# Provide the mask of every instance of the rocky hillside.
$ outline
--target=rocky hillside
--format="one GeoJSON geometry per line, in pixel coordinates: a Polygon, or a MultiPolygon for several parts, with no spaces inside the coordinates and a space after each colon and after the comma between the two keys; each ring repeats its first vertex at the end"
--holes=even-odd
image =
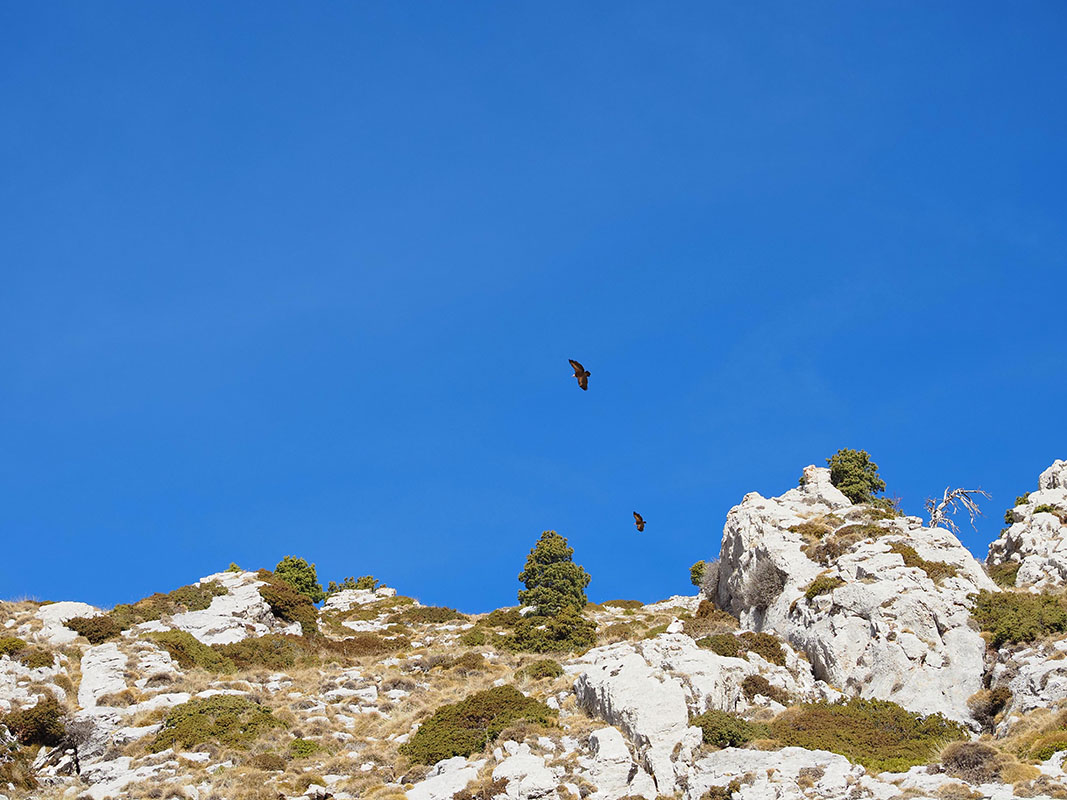
{"type": "Polygon", "coordinates": [[[1009,512],[1009,526],[991,547],[987,566],[978,563],[952,534],[880,503],[852,502],[832,483],[829,469],[805,468],[800,486],[772,499],[749,493],[726,517],[719,561],[707,567],[700,593],[648,605],[623,600],[585,606],[584,616],[530,617],[530,608],[509,608],[475,616],[421,604],[388,588],[340,589],[319,602],[280,572],[232,569],[109,611],[74,602],[0,602],[0,798],[181,798],[229,800],[320,798],[556,800],[834,798],[1067,798],[1067,604],[1060,592],[1066,579],[1067,462],[1057,461],[1009,512]]]}

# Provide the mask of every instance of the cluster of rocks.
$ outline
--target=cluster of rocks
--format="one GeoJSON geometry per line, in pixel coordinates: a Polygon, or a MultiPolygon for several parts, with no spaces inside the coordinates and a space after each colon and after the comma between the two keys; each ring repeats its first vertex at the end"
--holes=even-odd
{"type": "MultiPolygon", "coordinates": [[[[382,798],[403,794],[410,800],[447,800],[472,787],[495,800],[555,800],[727,796],[742,800],[777,798],[1013,797],[1011,784],[973,782],[922,766],[902,773],[873,774],[836,753],[791,747],[774,750],[706,747],[694,717],[713,710],[767,720],[792,703],[828,702],[852,696],[890,700],[915,713],[943,715],[981,733],[968,701],[981,689],[1008,688],[1011,697],[993,733],[1005,737],[1019,721],[1067,701],[1067,640],[1050,639],[993,653],[970,618],[971,598],[980,591],[1001,591],[974,558],[948,530],[925,527],[922,520],[852,503],[831,484],[829,470],[807,467],[800,486],[772,499],[751,492],[726,515],[718,567],[705,591],[716,607],[736,618],[742,630],[776,636],[782,655],[772,661],[756,650],[723,656],[686,633],[703,597],[678,597],[640,608],[604,607],[593,612],[602,631],[620,631],[621,638],[563,662],[565,676],[541,686],[525,685],[559,713],[559,732],[500,744],[477,756],[449,758],[410,776],[396,775],[388,761],[418,726],[393,724],[393,708],[417,709],[462,697],[468,685],[446,669],[471,621],[408,625],[411,651],[344,666],[317,667],[308,674],[268,670],[198,685],[148,633],[183,630],[205,645],[229,644],[268,634],[301,634],[300,624],[277,619],[259,592],[262,580],[252,572],[224,572],[202,578],[225,589],[205,608],[138,624],[115,640],[92,646],[63,623],[104,612],[80,602],[52,602],[0,621],[5,633],[51,648],[54,664],[30,668],[9,656],[0,656],[0,714],[33,706],[43,686],[71,710],[68,723],[78,747],[41,748],[33,765],[41,783],[37,798],[121,798],[148,780],[193,800],[222,797],[214,782],[235,762],[215,758],[213,749],[138,751],[130,747],[158,733],[166,710],[191,700],[225,693],[251,697],[285,710],[297,730],[317,732],[337,756],[295,797],[344,799],[357,795],[343,788],[353,774],[382,775],[382,798]]],[[[1059,461],[1040,475],[1039,487],[1011,511],[1013,523],[990,548],[989,565],[1019,564],[1017,585],[1033,591],[1061,586],[1067,578],[1067,553],[1059,509],[1067,509],[1067,462],[1059,461]]],[[[396,626],[400,597],[385,589],[347,590],[330,595],[320,612],[324,630],[383,634],[396,626]]],[[[1041,780],[1027,785],[1025,796],[1047,797],[1067,787],[1062,751],[1036,767],[1041,780]]],[[[481,687],[515,682],[514,664],[486,647],[481,687]]]]}

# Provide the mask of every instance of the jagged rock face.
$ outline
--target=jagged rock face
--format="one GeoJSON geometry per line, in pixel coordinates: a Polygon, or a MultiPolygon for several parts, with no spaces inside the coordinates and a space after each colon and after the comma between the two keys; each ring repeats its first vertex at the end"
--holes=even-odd
{"type": "Polygon", "coordinates": [[[591,650],[566,669],[577,674],[574,689],[581,706],[622,730],[634,745],[643,766],[654,778],[659,792],[669,794],[685,783],[688,761],[684,756],[702,743],[701,731],[689,725],[689,718],[712,708],[739,713],[769,706],[774,702],[757,694],[749,701],[742,690],[742,683],[748,675],[760,675],[799,701],[828,700],[836,693],[812,678],[809,665],[786,647],[786,666],[777,666],[750,652],[747,658],[726,657],[699,647],[685,634],[664,634],[653,639],[634,643],[626,642],[591,650]]]}
{"type": "Polygon", "coordinates": [[[1007,732],[1012,715],[1024,714],[1038,708],[1056,708],[1067,699],[1067,639],[1058,639],[1028,645],[1011,650],[1004,649],[999,652],[997,661],[990,671],[990,687],[1006,687],[1013,693],[1005,718],[997,730],[1007,732]]]}
{"type": "Polygon", "coordinates": [[[1067,461],[1057,460],[1039,475],[1038,491],[1031,492],[1026,501],[1007,512],[1014,522],[990,545],[987,561],[992,567],[1012,562],[1019,564],[1016,585],[1022,587],[1033,587],[1040,590],[1067,585],[1067,515],[1067,461]],[[1036,510],[1042,506],[1050,506],[1061,514],[1036,510]]]}
{"type": "Polygon", "coordinates": [[[970,720],[965,700],[981,687],[984,641],[969,625],[969,594],[997,588],[955,536],[945,530],[925,528],[916,516],[881,520],[862,506],[855,506],[829,483],[829,470],[809,466],[801,486],[771,500],[752,492],[729,512],[723,535],[716,599],[719,606],[737,615],[745,627],[777,633],[810,658],[816,677],[849,694],[890,700],[919,713],[939,712],[958,720],[970,720]],[[893,549],[909,547],[925,562],[940,562],[956,574],[934,580],[919,566],[905,566],[904,556],[893,549]],[[819,539],[804,529],[804,523],[830,519],[840,547],[828,550],[829,538],[819,539]],[[824,592],[807,599],[804,593],[817,577],[833,581],[824,592]]]}

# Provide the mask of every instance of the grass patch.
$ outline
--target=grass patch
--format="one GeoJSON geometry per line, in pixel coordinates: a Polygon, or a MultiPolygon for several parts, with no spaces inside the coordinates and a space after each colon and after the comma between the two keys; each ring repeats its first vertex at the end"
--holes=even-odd
{"type": "Polygon", "coordinates": [[[1030,642],[1048,635],[1067,631],[1067,609],[1062,598],[1045,593],[1039,594],[1004,592],[991,592],[983,590],[976,595],[971,612],[980,629],[990,634],[990,644],[994,647],[999,647],[1006,643],[1030,642]]]}
{"type": "Polygon", "coordinates": [[[738,634],[717,634],[697,640],[697,645],[711,650],[719,655],[729,657],[742,658],[749,652],[755,652],[771,663],[781,666],[785,666],[786,660],[784,651],[779,640],[773,634],[750,632],[746,631],[738,634]]]}
{"type": "Polygon", "coordinates": [[[898,542],[893,542],[889,548],[891,552],[901,555],[906,567],[918,568],[927,574],[935,583],[945,578],[957,576],[958,571],[956,567],[944,562],[924,560],[911,546],[898,542]]]}
{"type": "Polygon", "coordinates": [[[517,676],[525,676],[534,680],[547,679],[553,679],[564,675],[564,670],[557,660],[549,659],[542,659],[531,662],[520,669],[516,673],[517,676]]]}
{"type": "Polygon", "coordinates": [[[890,532],[887,528],[871,523],[856,523],[843,526],[835,531],[832,535],[826,536],[817,541],[803,546],[802,550],[810,559],[826,566],[833,564],[844,554],[860,542],[885,535],[890,532]]]}
{"type": "Polygon", "coordinates": [[[604,607],[610,607],[633,610],[636,609],[643,608],[644,604],[640,601],[634,600],[629,600],[617,599],[603,602],[601,605],[604,607]]]}
{"type": "Polygon", "coordinates": [[[1017,577],[1021,564],[1014,561],[1008,561],[1000,564],[987,564],[986,569],[991,579],[999,586],[1006,588],[1016,587],[1017,577]]]}
{"type": "Polygon", "coordinates": [[[394,624],[444,623],[454,621],[469,621],[469,616],[451,608],[432,606],[419,606],[406,608],[390,616],[387,621],[394,624]]]}
{"type": "Polygon", "coordinates": [[[747,676],[741,683],[742,692],[750,702],[756,696],[760,695],[786,706],[792,701],[788,692],[781,688],[773,685],[762,675],[755,674],[747,676]]]}
{"type": "Polygon", "coordinates": [[[35,645],[31,645],[17,637],[0,637],[0,656],[7,655],[11,658],[18,661],[30,669],[53,666],[54,660],[52,652],[44,648],[35,645]]]}
{"type": "Polygon", "coordinates": [[[950,741],[966,738],[965,727],[940,715],[924,716],[909,712],[893,702],[853,698],[847,702],[834,704],[820,703],[803,704],[784,711],[769,724],[770,732],[782,746],[797,746],[812,750],[827,750],[844,756],[875,772],[887,771],[905,771],[913,766],[928,763],[934,753],[950,741]]]}
{"type": "Polygon", "coordinates": [[[245,748],[261,735],[274,728],[286,727],[286,723],[275,717],[268,708],[247,698],[233,695],[217,695],[207,698],[195,698],[170,710],[149,748],[153,752],[159,752],[169,747],[179,746],[187,748],[209,742],[215,742],[237,748],[245,748]]]}
{"type": "Polygon", "coordinates": [[[181,667],[187,669],[196,667],[217,673],[230,673],[235,671],[235,665],[231,660],[198,640],[187,632],[179,630],[170,630],[161,632],[151,632],[146,637],[166,650],[181,667]]]}
{"type": "Polygon", "coordinates": [[[694,616],[683,621],[683,632],[695,639],[711,635],[727,633],[738,628],[739,624],[737,619],[728,613],[717,608],[710,600],[704,599],[700,603],[694,616]]]}

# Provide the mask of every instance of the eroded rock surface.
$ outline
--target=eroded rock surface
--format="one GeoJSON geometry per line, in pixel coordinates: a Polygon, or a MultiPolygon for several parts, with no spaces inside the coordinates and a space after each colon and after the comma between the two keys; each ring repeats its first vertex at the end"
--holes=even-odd
{"type": "Polygon", "coordinates": [[[1067,461],[1057,460],[1039,475],[1037,491],[1029,492],[1024,502],[1007,511],[1012,522],[990,546],[987,561],[992,567],[1010,564],[1018,564],[1015,586],[1032,587],[1039,590],[1067,586],[1067,489],[1067,461]]]}

